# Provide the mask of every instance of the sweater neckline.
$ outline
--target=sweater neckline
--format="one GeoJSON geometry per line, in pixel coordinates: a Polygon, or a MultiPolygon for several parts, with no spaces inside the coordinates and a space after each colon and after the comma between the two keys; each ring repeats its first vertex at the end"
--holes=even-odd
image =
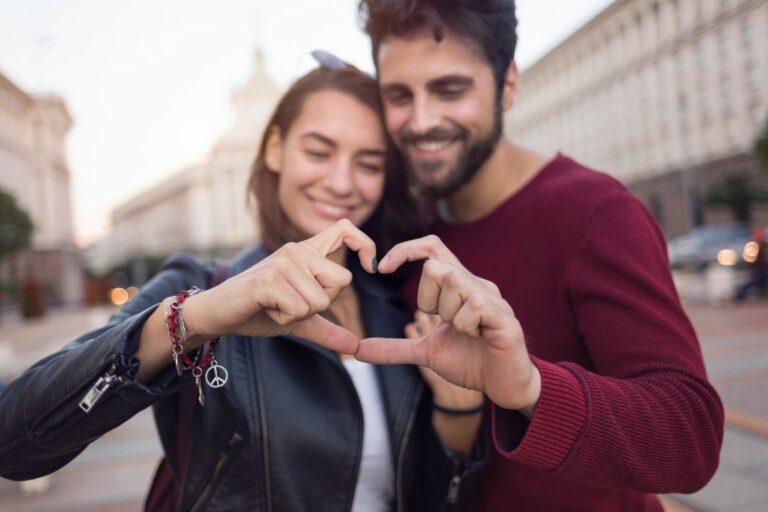
{"type": "Polygon", "coordinates": [[[453,230],[474,229],[487,223],[492,223],[495,218],[503,214],[505,210],[525,196],[530,194],[530,190],[534,189],[538,183],[557,168],[567,157],[558,151],[540,170],[535,176],[526,183],[518,190],[504,200],[494,209],[484,216],[476,220],[465,223],[455,223],[444,220],[439,215],[435,214],[435,227],[444,230],[453,230]]]}

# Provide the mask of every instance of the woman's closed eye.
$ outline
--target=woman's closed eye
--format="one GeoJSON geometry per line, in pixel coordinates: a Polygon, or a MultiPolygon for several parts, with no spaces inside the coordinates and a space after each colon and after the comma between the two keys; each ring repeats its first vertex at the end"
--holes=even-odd
{"type": "Polygon", "coordinates": [[[359,167],[366,172],[373,173],[378,173],[383,172],[383,164],[374,162],[364,162],[362,161],[358,163],[359,167]]]}
{"type": "Polygon", "coordinates": [[[324,150],[308,149],[304,149],[305,153],[311,160],[318,161],[322,161],[327,160],[330,156],[330,152],[324,150]]]}

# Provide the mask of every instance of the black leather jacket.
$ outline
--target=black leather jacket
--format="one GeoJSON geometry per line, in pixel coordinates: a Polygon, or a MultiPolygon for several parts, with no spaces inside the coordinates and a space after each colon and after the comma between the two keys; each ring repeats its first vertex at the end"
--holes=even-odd
{"type": "MultiPolygon", "coordinates": [[[[229,382],[221,389],[206,388],[206,407],[196,407],[192,441],[193,450],[179,498],[178,510],[244,511],[347,511],[351,507],[362,450],[362,411],[353,383],[335,354],[306,340],[284,337],[256,339],[229,335],[219,346],[216,359],[229,371],[229,382]]],[[[163,298],[194,286],[206,288],[211,279],[211,267],[188,255],[172,257],[165,270],[156,277],[104,327],[83,336],[31,367],[0,395],[0,476],[20,481],[52,473],[72,460],[92,441],[152,404],[163,446],[172,467],[176,464],[178,392],[189,376],[178,378],[170,365],[146,386],[134,378],[140,362],[134,357],[142,325],[163,298]],[[86,413],[79,404],[99,380],[108,386],[86,413]]],[[[444,450],[431,426],[431,395],[414,366],[377,366],[396,472],[396,501],[392,510],[423,511],[453,509],[463,503],[481,464],[482,454],[471,463],[444,450]]],[[[382,336],[400,336],[408,317],[394,292],[354,264],[352,268],[366,332],[382,336]]],[[[261,248],[248,251],[233,264],[231,274],[243,271],[267,255],[261,248]]]]}

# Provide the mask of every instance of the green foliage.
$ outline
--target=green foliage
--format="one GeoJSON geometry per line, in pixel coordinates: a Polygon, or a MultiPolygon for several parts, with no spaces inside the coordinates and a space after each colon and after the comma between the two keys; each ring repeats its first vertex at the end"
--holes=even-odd
{"type": "Polygon", "coordinates": [[[30,245],[34,226],[28,214],[17,204],[15,197],[5,190],[0,189],[0,260],[1,260],[22,250],[30,245]]]}
{"type": "Polygon", "coordinates": [[[740,221],[750,223],[752,210],[755,205],[761,203],[768,203],[768,191],[754,183],[754,177],[745,171],[741,173],[729,176],[714,184],[706,193],[704,199],[705,205],[712,207],[722,207],[730,209],[736,221],[740,221]]]}

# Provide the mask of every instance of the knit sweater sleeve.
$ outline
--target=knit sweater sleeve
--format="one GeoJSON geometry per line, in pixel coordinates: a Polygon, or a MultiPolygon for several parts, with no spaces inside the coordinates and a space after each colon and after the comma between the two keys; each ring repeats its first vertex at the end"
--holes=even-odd
{"type": "Polygon", "coordinates": [[[495,447],[503,456],[543,472],[584,484],[628,489],[644,492],[692,492],[702,487],[717,469],[723,433],[723,409],[719,397],[707,379],[697,337],[678,299],[669,269],[663,235],[645,208],[627,191],[616,191],[603,200],[593,213],[570,274],[569,295],[579,334],[594,363],[590,371],[574,363],[533,359],[542,376],[542,395],[530,423],[520,413],[493,406],[492,435],[495,447]]]}

